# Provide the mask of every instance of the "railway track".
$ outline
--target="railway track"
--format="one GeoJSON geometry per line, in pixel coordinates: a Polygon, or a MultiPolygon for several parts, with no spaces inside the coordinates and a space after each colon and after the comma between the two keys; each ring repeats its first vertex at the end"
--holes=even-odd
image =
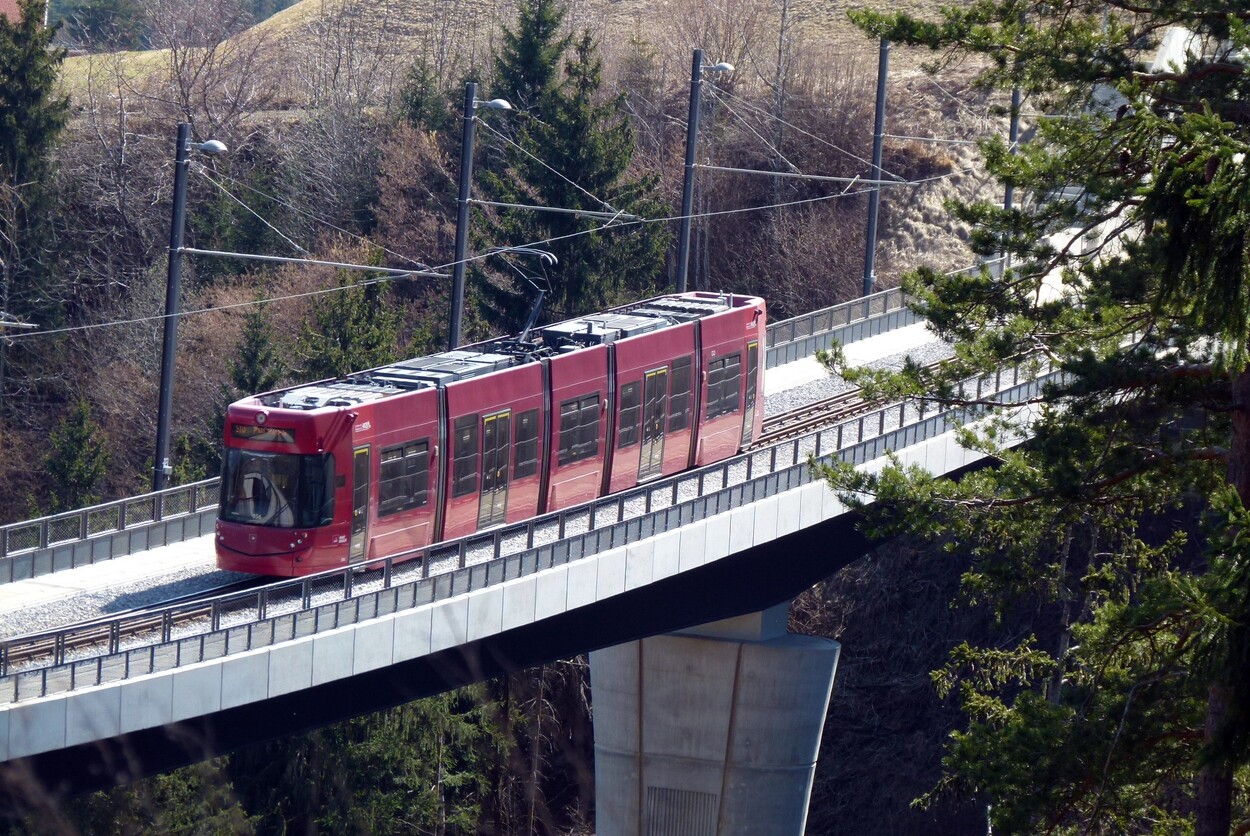
{"type": "Polygon", "coordinates": [[[765,419],[759,438],[751,448],[756,449],[794,438],[833,422],[847,418],[867,409],[872,406],[862,398],[860,389],[856,388],[842,392],[828,398],[817,401],[795,410],[765,419]]]}
{"type": "Polygon", "coordinates": [[[250,590],[268,582],[269,578],[256,577],[244,579],[73,624],[74,630],[69,636],[59,631],[53,636],[44,631],[26,636],[19,636],[0,642],[0,671],[7,673],[43,658],[63,658],[74,650],[106,644],[115,651],[125,639],[151,632],[166,632],[181,624],[208,616],[211,612],[210,600],[216,597],[250,590]],[[202,606],[194,606],[198,601],[206,601],[202,606]],[[143,613],[160,610],[145,617],[143,613]],[[171,608],[186,607],[175,612],[171,608]],[[119,619],[128,619],[123,626],[119,619]]]}
{"type": "MultiPolygon", "coordinates": [[[[145,634],[159,633],[167,636],[173,628],[188,622],[209,617],[212,610],[211,598],[249,590],[269,582],[270,578],[258,577],[243,580],[75,624],[72,636],[60,631],[56,636],[40,633],[0,641],[0,674],[9,673],[42,659],[62,660],[75,650],[92,646],[108,645],[114,653],[124,640],[145,634]],[[160,611],[144,616],[145,611],[160,611]],[[203,606],[194,606],[199,601],[204,601],[203,606]]],[[[853,388],[793,410],[764,419],[761,435],[749,449],[757,449],[802,436],[807,433],[864,412],[875,405],[865,401],[859,388],[853,388]]]]}
{"type": "MultiPolygon", "coordinates": [[[[879,406],[879,402],[868,402],[862,396],[862,390],[856,387],[790,411],[764,419],[760,436],[750,449],[756,449],[794,438],[841,420],[854,417],[860,413],[879,406]]],[[[926,369],[935,369],[944,362],[940,360],[927,365],[926,369]]]]}

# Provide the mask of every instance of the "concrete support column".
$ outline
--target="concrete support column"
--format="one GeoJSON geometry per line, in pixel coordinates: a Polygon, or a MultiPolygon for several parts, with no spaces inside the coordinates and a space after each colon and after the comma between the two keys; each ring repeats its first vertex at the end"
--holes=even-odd
{"type": "Polygon", "coordinates": [[[786,634],[786,604],[766,611],[590,653],[595,745],[597,833],[601,836],[724,836],[735,834],[801,834],[804,830],[815,765],[840,647],[834,640],[786,634]]]}

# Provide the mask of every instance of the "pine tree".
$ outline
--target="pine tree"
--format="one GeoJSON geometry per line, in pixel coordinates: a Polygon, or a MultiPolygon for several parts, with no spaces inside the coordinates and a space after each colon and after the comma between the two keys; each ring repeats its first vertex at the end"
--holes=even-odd
{"type": "Polygon", "coordinates": [[[431,67],[424,58],[420,58],[410,67],[399,94],[399,117],[412,126],[449,137],[458,132],[457,115],[453,110],[453,103],[445,89],[441,89],[431,67]]]}
{"type": "Polygon", "coordinates": [[[58,12],[63,16],[68,36],[92,51],[144,49],[148,33],[143,8],[137,0],[86,0],[86,2],[72,2],[58,12]]]}
{"type": "Polygon", "coordinates": [[[91,406],[85,398],[76,402],[49,439],[51,450],[45,462],[54,511],[59,511],[84,507],[99,502],[98,488],[107,474],[111,456],[106,447],[102,429],[91,417],[91,406]]]}
{"type": "Polygon", "coordinates": [[[507,745],[483,686],[478,684],[244,750],[231,756],[232,780],[244,807],[254,815],[259,832],[292,833],[315,832],[386,833],[413,832],[450,834],[480,832],[488,790],[486,760],[492,747],[507,745]]]}
{"type": "Polygon", "coordinates": [[[565,11],[558,0],[524,0],[518,7],[516,29],[504,29],[501,40],[502,44],[494,59],[494,76],[492,88],[497,94],[505,97],[518,110],[535,115],[545,112],[558,100],[561,81],[561,63],[573,38],[563,30],[565,11]]]}
{"type": "Polygon", "coordinates": [[[998,459],[999,466],[952,483],[894,466],[871,478],[844,467],[826,472],[838,490],[876,496],[869,520],[878,533],[905,531],[941,536],[975,560],[963,583],[968,596],[1004,612],[1039,602],[1050,630],[1006,648],[959,647],[936,680],[944,690],[962,695],[970,726],[951,740],[942,788],[990,802],[994,824],[1009,830],[1159,831],[1228,834],[1233,819],[1233,772],[1250,763],[1250,552],[1243,540],[1250,517],[1250,231],[1250,121],[1245,8],[1224,3],[995,2],[947,8],[936,23],[901,14],[854,13],[853,19],[873,36],[933,48],[950,60],[969,53],[986,57],[978,83],[993,90],[1022,89],[1027,112],[1040,113],[1035,140],[1016,150],[995,139],[982,146],[990,170],[1028,200],[1008,211],[988,204],[958,205],[979,254],[1011,256],[1007,273],[945,276],[926,269],[906,278],[906,287],[935,332],[955,343],[956,358],[940,371],[910,368],[900,375],[859,374],[871,394],[926,396],[961,405],[954,381],[1030,357],[1045,357],[1067,374],[1039,397],[1030,442],[1011,450],[1011,428],[996,422],[968,431],[963,441],[998,459]],[[1149,66],[1162,35],[1174,24],[1195,33],[1188,58],[1171,67],[1149,66]]]}
{"type": "Polygon", "coordinates": [[[602,66],[595,41],[587,32],[575,37],[563,33],[564,11],[555,0],[523,0],[515,29],[505,31],[490,88],[492,96],[507,98],[520,112],[498,131],[508,140],[483,135],[482,190],[497,202],[608,213],[602,219],[524,209],[502,210],[484,222],[475,222],[482,249],[528,245],[552,252],[559,263],[541,270],[515,256],[513,272],[492,261],[476,271],[483,317],[498,330],[515,331],[524,321],[534,301],[535,289],[515,275],[519,272],[547,290],[544,319],[559,319],[644,297],[659,286],[668,232],[658,224],[608,223],[612,214],[631,213],[640,217],[659,217],[665,213],[654,197],[654,181],[630,177],[628,169],[633,152],[633,133],[617,101],[602,94],[602,66]]]}
{"type": "Polygon", "coordinates": [[[386,305],[385,286],[374,282],[358,287],[353,276],[343,273],[339,280],[340,290],[314,300],[311,318],[300,338],[300,346],[305,358],[305,372],[314,379],[335,377],[389,363],[395,359],[399,328],[399,313],[386,305]]]}
{"type": "Polygon", "coordinates": [[[243,331],[235,357],[229,361],[229,376],[235,395],[240,396],[265,392],[275,388],[286,372],[285,364],[278,348],[275,344],[272,323],[265,303],[260,303],[250,308],[245,316],[243,331]]]}
{"type": "MultiPolygon", "coordinates": [[[[47,324],[55,322],[59,315],[57,296],[46,287],[51,275],[50,255],[44,248],[49,225],[44,222],[49,211],[49,179],[53,165],[51,151],[70,114],[68,98],[56,90],[57,75],[66,51],[52,46],[56,28],[43,26],[45,3],[40,0],[18,0],[20,16],[16,22],[0,15],[0,313],[28,322],[47,324]]],[[[7,383],[13,374],[9,365],[26,361],[21,350],[14,350],[0,339],[0,410],[7,408],[7,383]]]]}

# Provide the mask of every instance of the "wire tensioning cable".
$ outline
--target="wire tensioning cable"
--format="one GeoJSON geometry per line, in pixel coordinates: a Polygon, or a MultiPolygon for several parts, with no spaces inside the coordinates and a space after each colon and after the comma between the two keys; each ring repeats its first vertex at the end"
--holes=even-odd
{"type": "MultiPolygon", "coordinates": [[[[739,102],[743,108],[754,111],[763,118],[772,119],[840,153],[844,154],[854,160],[870,167],[872,166],[871,161],[845,149],[832,142],[769,112],[749,101],[735,94],[712,87],[713,95],[719,98],[723,95],[739,102]]],[[[882,168],[882,173],[896,178],[898,176],[882,168]]]]}
{"type": "Polygon", "coordinates": [[[619,211],[608,202],[595,195],[563,174],[507,136],[484,121],[478,121],[479,125],[501,140],[536,162],[566,183],[576,189],[601,206],[609,212],[615,213],[619,211]]]}
{"type": "MultiPolygon", "coordinates": [[[[7,340],[16,341],[68,333],[89,331],[110,327],[162,321],[170,315],[182,318],[214,311],[234,310],[275,302],[314,297],[393,281],[396,277],[384,276],[333,287],[190,310],[181,311],[174,314],[162,314],[23,333],[7,336],[7,340]]],[[[693,214],[692,218],[713,217],[818,203],[845,197],[852,197],[868,193],[871,189],[862,189],[854,192],[848,190],[835,194],[759,206],[744,207],[693,214]]],[[[667,223],[678,220],[681,216],[665,217],[605,224],[601,226],[527,243],[519,246],[538,248],[556,242],[606,231],[622,231],[639,224],[667,223]]],[[[898,185],[918,185],[973,171],[972,166],[921,180],[893,184],[898,185]]],[[[484,253],[465,259],[466,263],[479,261],[492,254],[484,253]]],[[[434,267],[432,271],[443,271],[453,266],[454,261],[434,267]]]]}

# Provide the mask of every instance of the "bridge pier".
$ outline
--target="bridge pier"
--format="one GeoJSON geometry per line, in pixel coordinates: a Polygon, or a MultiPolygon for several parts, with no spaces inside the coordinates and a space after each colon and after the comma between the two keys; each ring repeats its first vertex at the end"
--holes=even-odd
{"type": "Polygon", "coordinates": [[[733,834],[800,834],[804,831],[816,760],[840,647],[835,641],[786,633],[787,604],[762,612],[611,647],[590,653],[595,746],[596,818],[598,836],[729,836],[733,834]]]}

